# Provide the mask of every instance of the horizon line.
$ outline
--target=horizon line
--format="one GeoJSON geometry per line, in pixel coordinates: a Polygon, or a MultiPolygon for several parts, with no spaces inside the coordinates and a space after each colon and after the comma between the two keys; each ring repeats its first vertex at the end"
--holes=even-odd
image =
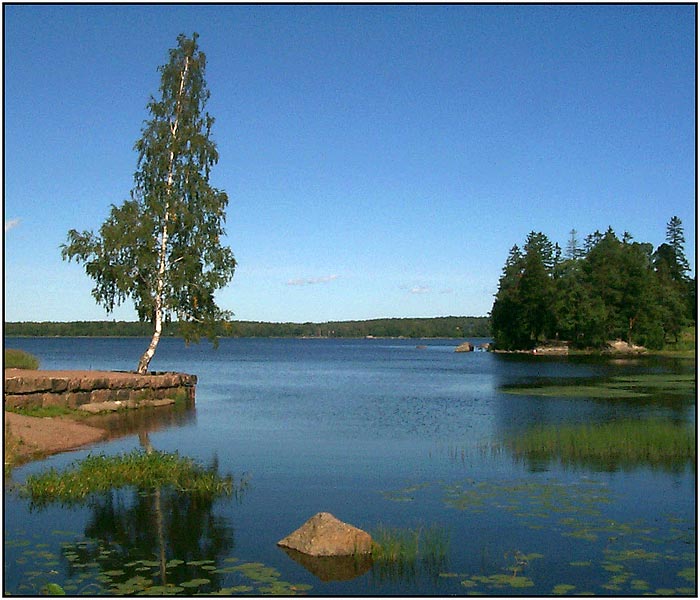
{"type": "MultiPolygon", "coordinates": [[[[360,319],[336,319],[320,321],[274,321],[247,319],[232,319],[228,321],[221,320],[221,322],[260,323],[281,324],[315,324],[365,322],[383,320],[420,320],[453,319],[486,319],[491,318],[487,315],[443,315],[445,316],[423,317],[379,317],[360,319]]],[[[32,323],[60,323],[64,324],[79,323],[126,323],[130,324],[149,323],[145,321],[118,319],[91,319],[89,320],[51,320],[35,321],[31,320],[15,321],[3,321],[3,325],[25,324],[32,323]]],[[[180,321],[172,321],[171,324],[176,324],[180,321]]]]}

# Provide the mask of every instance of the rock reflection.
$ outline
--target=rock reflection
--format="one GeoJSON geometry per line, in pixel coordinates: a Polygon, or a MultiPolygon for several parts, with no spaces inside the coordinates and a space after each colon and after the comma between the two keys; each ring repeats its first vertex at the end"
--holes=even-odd
{"type": "Polygon", "coordinates": [[[114,439],[128,435],[149,433],[172,427],[182,427],[196,422],[196,411],[193,404],[185,405],[176,404],[171,406],[141,408],[133,410],[127,410],[114,413],[93,415],[84,419],[85,424],[104,429],[107,433],[107,439],[114,439]]]}
{"type": "Polygon", "coordinates": [[[371,555],[339,556],[311,556],[289,548],[281,547],[282,550],[293,560],[299,564],[323,582],[336,581],[346,581],[351,580],[362,575],[371,569],[372,565],[371,555]]]}

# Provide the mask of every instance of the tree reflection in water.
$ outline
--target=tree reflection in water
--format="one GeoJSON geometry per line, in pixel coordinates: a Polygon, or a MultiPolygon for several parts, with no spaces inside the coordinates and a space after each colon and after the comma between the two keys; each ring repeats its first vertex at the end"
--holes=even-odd
{"type": "MultiPolygon", "coordinates": [[[[97,567],[104,577],[97,577],[104,582],[110,582],[114,590],[125,592],[118,587],[137,578],[142,590],[146,591],[153,586],[175,586],[194,579],[201,582],[197,591],[207,593],[221,588],[220,575],[206,568],[208,564],[214,565],[230,554],[234,546],[234,531],[225,519],[214,514],[215,494],[193,494],[167,485],[153,488],[141,488],[113,489],[106,493],[92,496],[90,500],[91,514],[85,528],[85,535],[91,542],[79,542],[63,546],[64,556],[69,559],[69,578],[85,566],[97,567]],[[206,580],[202,579],[202,569],[206,569],[206,580]]],[[[147,434],[142,432],[139,437],[142,446],[149,455],[154,450],[147,434]]],[[[234,489],[234,496],[240,500],[244,487],[243,483],[240,489],[234,489]]],[[[217,470],[216,463],[210,468],[217,470]]]]}

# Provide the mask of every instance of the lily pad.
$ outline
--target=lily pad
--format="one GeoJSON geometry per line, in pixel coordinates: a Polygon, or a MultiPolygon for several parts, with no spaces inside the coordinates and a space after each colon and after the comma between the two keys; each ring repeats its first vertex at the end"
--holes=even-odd
{"type": "Polygon", "coordinates": [[[178,566],[185,563],[183,562],[185,561],[178,559],[170,559],[166,564],[166,568],[170,568],[178,566]]]}
{"type": "Polygon", "coordinates": [[[105,575],[109,577],[115,577],[126,574],[125,573],[125,571],[117,569],[117,570],[104,571],[104,575],[105,575]]]}
{"type": "Polygon", "coordinates": [[[66,594],[65,590],[59,585],[55,583],[48,583],[44,588],[44,592],[46,595],[57,596],[55,595],[65,596],[66,594]]]}
{"type": "Polygon", "coordinates": [[[144,593],[148,595],[174,595],[185,590],[183,587],[170,585],[160,585],[158,586],[153,586],[146,589],[144,593]]]}
{"type": "Polygon", "coordinates": [[[202,585],[205,585],[211,582],[211,580],[206,578],[196,578],[189,581],[181,583],[179,584],[183,587],[190,588],[198,587],[202,585]]]}

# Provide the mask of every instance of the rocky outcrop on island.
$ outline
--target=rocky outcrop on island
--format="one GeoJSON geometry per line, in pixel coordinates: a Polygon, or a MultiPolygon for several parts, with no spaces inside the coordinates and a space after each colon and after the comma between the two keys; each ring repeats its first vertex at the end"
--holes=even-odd
{"type": "Polygon", "coordinates": [[[613,354],[640,354],[646,352],[646,348],[642,346],[638,346],[619,339],[617,340],[608,342],[603,352],[613,354]]]}

